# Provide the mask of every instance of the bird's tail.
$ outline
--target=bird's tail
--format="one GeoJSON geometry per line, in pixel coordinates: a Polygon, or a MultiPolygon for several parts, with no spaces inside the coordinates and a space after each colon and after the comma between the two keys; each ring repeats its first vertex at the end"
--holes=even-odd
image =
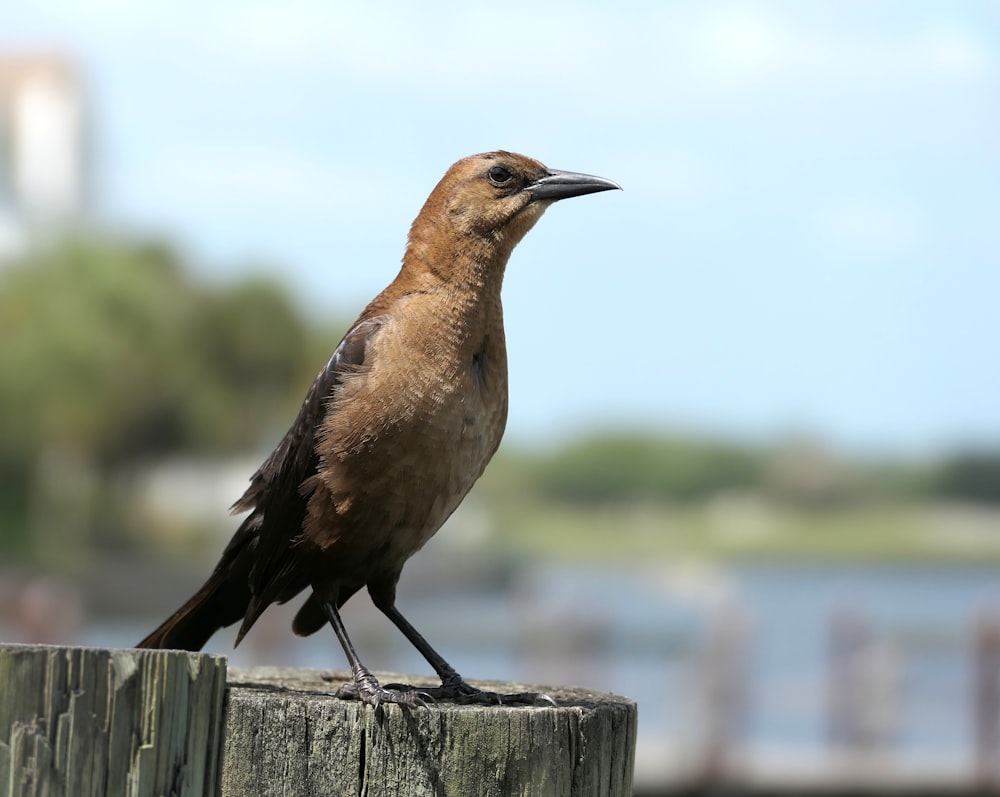
{"type": "Polygon", "coordinates": [[[250,591],[245,579],[234,579],[231,568],[218,567],[197,593],[140,642],[135,647],[142,648],[175,649],[199,651],[216,631],[241,619],[250,600],[250,591]]]}

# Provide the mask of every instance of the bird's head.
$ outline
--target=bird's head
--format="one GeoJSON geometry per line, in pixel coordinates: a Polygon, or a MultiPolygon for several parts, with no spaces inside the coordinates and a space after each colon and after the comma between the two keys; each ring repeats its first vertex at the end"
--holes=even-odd
{"type": "Polygon", "coordinates": [[[467,157],[454,164],[431,193],[411,229],[409,249],[430,249],[424,253],[433,255],[438,243],[448,246],[457,241],[480,245],[505,261],[513,249],[552,203],[561,199],[620,188],[617,183],[597,176],[551,169],[534,159],[515,153],[496,151],[467,157]]]}

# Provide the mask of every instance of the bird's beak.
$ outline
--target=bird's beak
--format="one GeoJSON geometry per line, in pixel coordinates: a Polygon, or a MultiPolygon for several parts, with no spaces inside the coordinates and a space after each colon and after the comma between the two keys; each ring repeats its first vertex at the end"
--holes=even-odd
{"type": "Polygon", "coordinates": [[[524,189],[532,195],[533,200],[559,200],[607,190],[621,190],[621,186],[611,180],[597,176],[553,169],[545,176],[530,184],[524,189]]]}

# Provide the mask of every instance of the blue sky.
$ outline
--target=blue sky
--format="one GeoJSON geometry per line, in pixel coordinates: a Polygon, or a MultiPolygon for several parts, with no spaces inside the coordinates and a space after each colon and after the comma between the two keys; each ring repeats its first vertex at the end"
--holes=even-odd
{"type": "Polygon", "coordinates": [[[525,152],[555,167],[602,174],[626,189],[555,205],[514,254],[504,286],[512,378],[509,434],[521,441],[545,440],[595,424],[713,430],[759,438],[806,432],[854,449],[917,451],[1000,439],[1000,9],[995,2],[637,2],[626,4],[343,3],[320,0],[192,2],[188,0],[7,0],[0,47],[68,49],[84,68],[93,109],[97,217],[110,225],[174,236],[214,280],[256,263],[280,273],[311,312],[351,316],[396,273],[409,223],[446,166],[465,154],[496,148],[525,152]]]}

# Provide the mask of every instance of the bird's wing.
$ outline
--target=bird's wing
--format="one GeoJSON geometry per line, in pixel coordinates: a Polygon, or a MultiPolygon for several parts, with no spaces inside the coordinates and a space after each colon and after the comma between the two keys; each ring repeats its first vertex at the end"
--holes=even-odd
{"type": "Polygon", "coordinates": [[[303,483],[317,472],[319,460],[316,450],[317,437],[331,401],[346,374],[355,373],[366,365],[369,343],[389,319],[390,315],[378,315],[357,321],[347,333],[308,391],[296,419],[272,453],[252,476],[250,486],[232,508],[234,512],[251,511],[227,547],[223,560],[250,555],[249,584],[251,597],[240,633],[240,639],[270,602],[288,600],[308,585],[302,573],[297,578],[293,558],[295,541],[301,530],[309,497],[302,489],[303,483]]]}
{"type": "Polygon", "coordinates": [[[318,430],[326,415],[328,405],[346,373],[352,372],[365,365],[369,342],[388,320],[389,315],[378,315],[358,322],[347,332],[328,362],[315,379],[306,396],[295,420],[280,442],[251,478],[251,484],[244,494],[231,508],[233,512],[252,510],[267,511],[267,506],[277,495],[298,494],[304,480],[317,472],[318,457],[316,450],[316,438],[318,430]]]}

